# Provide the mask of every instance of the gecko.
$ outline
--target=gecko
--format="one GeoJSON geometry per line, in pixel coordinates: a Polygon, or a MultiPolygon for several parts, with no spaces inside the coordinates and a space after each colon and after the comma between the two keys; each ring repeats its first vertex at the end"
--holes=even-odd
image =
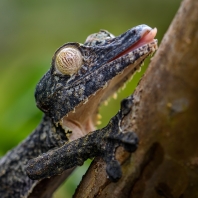
{"type": "Polygon", "coordinates": [[[127,132],[123,133],[120,127],[121,121],[129,112],[133,102],[132,96],[122,101],[121,108],[118,112],[109,122],[106,127],[96,130],[95,127],[99,105],[119,89],[141,66],[144,60],[157,50],[156,28],[152,28],[146,25],[139,25],[128,30],[123,34],[116,36],[105,30],[101,30],[97,33],[89,35],[84,44],[73,42],[67,43],[60,47],[54,54],[50,68],[37,84],[35,93],[36,105],[44,114],[40,123],[32,133],[16,147],[6,153],[0,160],[0,197],[31,197],[32,192],[42,181],[55,175],[61,175],[65,170],[82,164],[86,159],[98,156],[102,158],[107,163],[106,171],[108,178],[114,182],[118,181],[122,175],[121,167],[115,156],[115,151],[119,146],[123,146],[126,151],[133,152],[137,149],[138,143],[138,136],[133,132],[127,132]]]}

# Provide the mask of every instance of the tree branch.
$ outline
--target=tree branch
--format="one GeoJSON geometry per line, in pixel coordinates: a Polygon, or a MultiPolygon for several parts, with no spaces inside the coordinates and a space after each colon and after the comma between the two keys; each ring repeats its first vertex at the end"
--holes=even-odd
{"type": "Polygon", "coordinates": [[[75,197],[136,197],[197,197],[198,175],[198,165],[197,128],[198,118],[197,114],[198,108],[198,53],[198,1],[190,0],[184,0],[181,5],[175,17],[149,67],[134,93],[134,105],[129,115],[123,120],[122,127],[123,131],[136,131],[140,140],[139,149],[131,157],[121,149],[118,150],[117,156],[122,162],[123,177],[116,183],[112,183],[106,178],[105,165],[100,159],[95,160],[84,177],[75,194],[75,197]]]}

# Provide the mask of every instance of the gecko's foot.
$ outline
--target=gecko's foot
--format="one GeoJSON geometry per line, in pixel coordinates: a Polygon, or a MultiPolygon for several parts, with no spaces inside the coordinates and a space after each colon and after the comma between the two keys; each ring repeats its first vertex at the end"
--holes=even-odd
{"type": "Polygon", "coordinates": [[[137,149],[138,143],[138,139],[137,135],[133,132],[125,132],[125,133],[121,131],[121,125],[120,127],[123,118],[130,112],[132,105],[132,97],[123,100],[121,104],[121,109],[117,114],[117,115],[112,118],[109,123],[106,127],[98,131],[98,133],[104,134],[103,135],[102,141],[98,141],[99,145],[100,145],[101,153],[102,158],[104,159],[107,165],[106,170],[108,176],[111,180],[115,182],[119,180],[121,178],[122,174],[120,163],[115,159],[115,152],[117,147],[122,146],[125,150],[129,152],[133,152],[137,149]]]}
{"type": "Polygon", "coordinates": [[[137,149],[138,143],[138,139],[136,134],[132,132],[129,132],[125,133],[120,133],[116,140],[114,137],[113,139],[109,139],[109,143],[107,143],[107,152],[105,151],[104,157],[103,157],[107,165],[106,170],[107,173],[110,179],[114,182],[118,181],[121,178],[122,174],[120,163],[115,159],[115,151],[118,146],[122,146],[125,150],[129,152],[133,152],[137,149]]]}
{"type": "Polygon", "coordinates": [[[78,165],[82,165],[84,161],[88,158],[99,156],[103,158],[107,165],[106,170],[108,176],[112,181],[116,182],[121,178],[122,174],[120,163],[115,159],[115,154],[117,147],[122,146],[126,150],[130,152],[134,152],[137,148],[138,144],[138,139],[136,134],[132,132],[127,132],[125,133],[121,131],[121,123],[123,118],[129,113],[132,106],[132,98],[130,97],[123,100],[121,104],[121,109],[110,121],[108,125],[104,128],[90,133],[83,137],[66,144],[61,147],[51,150],[41,155],[36,158],[29,160],[26,167],[26,171],[28,175],[31,179],[41,179],[55,175],[60,174],[65,170],[78,165]]]}

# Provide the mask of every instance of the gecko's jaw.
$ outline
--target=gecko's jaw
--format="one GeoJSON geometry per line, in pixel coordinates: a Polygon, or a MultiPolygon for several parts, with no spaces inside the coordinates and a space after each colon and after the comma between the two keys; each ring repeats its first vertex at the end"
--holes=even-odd
{"type": "Polygon", "coordinates": [[[126,51],[122,54],[121,54],[114,60],[108,63],[110,66],[110,70],[116,70],[117,75],[111,79],[105,89],[107,91],[105,91],[101,101],[104,101],[114,94],[118,89],[124,85],[126,81],[132,78],[132,76],[137,72],[135,71],[140,71],[141,67],[142,66],[144,61],[148,56],[153,54],[157,49],[158,48],[157,43],[157,39],[152,38],[154,39],[148,41],[149,43],[144,44],[146,43],[141,42],[141,46],[139,41],[139,43],[137,43],[138,47],[137,46],[133,47],[136,48],[131,51],[131,49],[126,51]]]}

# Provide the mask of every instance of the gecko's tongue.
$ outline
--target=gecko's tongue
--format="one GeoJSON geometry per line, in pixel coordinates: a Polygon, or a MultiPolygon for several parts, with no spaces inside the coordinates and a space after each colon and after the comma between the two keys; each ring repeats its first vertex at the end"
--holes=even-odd
{"type": "Polygon", "coordinates": [[[151,43],[154,39],[157,33],[157,28],[153,28],[155,29],[151,29],[148,33],[148,31],[144,33],[143,34],[139,41],[134,44],[130,47],[121,53],[111,60],[111,61],[116,59],[136,49],[146,44],[151,43]]]}
{"type": "Polygon", "coordinates": [[[144,33],[141,39],[127,50],[132,51],[140,47],[141,46],[142,46],[151,42],[152,42],[155,37],[157,33],[157,28],[152,29],[150,32],[148,32],[144,33]]]}

